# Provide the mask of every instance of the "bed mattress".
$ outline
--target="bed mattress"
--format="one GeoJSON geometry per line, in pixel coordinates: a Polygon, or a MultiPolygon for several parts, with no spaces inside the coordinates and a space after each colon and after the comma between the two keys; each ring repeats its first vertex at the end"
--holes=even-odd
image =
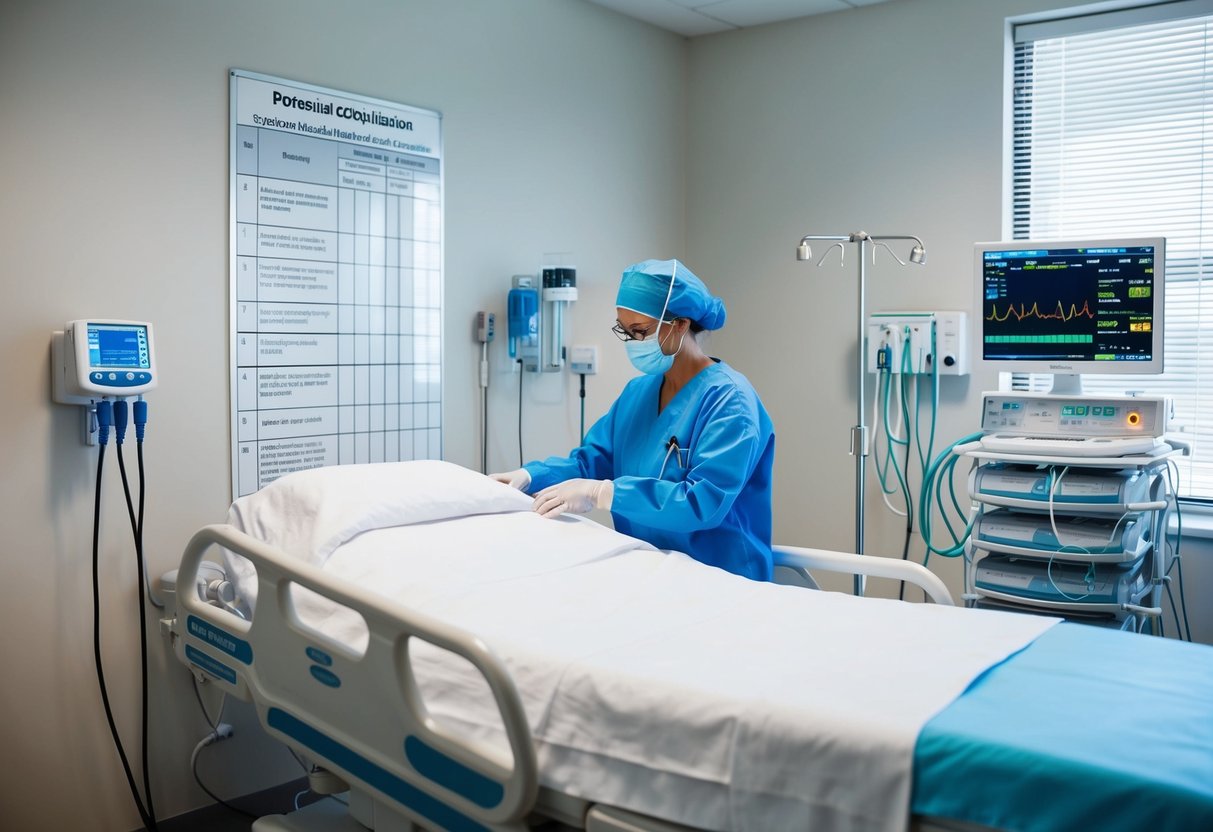
{"type": "MultiPolygon", "coordinates": [[[[536,743],[542,785],[565,793],[708,830],[819,829],[902,830],[909,816],[912,752],[921,727],[987,669],[1023,647],[1055,623],[1049,619],[868,599],[749,581],[672,552],[661,552],[583,518],[542,519],[529,510],[530,499],[470,472],[414,462],[411,469],[390,466],[338,482],[339,496],[325,498],[329,486],[256,494],[233,507],[234,524],[341,577],[479,635],[503,659],[520,693],[536,743]],[[461,504],[455,517],[430,510],[405,523],[395,507],[417,483],[421,479],[428,502],[442,489],[454,490],[461,504]],[[469,492],[486,489],[487,498],[468,511],[469,492]]],[[[469,667],[439,649],[415,649],[411,656],[430,715],[475,740],[505,746],[503,732],[488,690],[469,667]]],[[[303,600],[299,610],[312,625],[354,647],[365,635],[356,618],[321,602],[303,600]]],[[[234,563],[242,596],[251,602],[255,582],[234,563]]]]}

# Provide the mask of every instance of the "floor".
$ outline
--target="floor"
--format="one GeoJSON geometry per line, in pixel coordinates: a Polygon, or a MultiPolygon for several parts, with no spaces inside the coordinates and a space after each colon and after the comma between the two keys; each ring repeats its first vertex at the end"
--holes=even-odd
{"type": "MultiPolygon", "coordinates": [[[[218,804],[214,804],[174,818],[157,822],[158,832],[246,832],[250,829],[253,819],[243,814],[218,804]]],[[[308,788],[306,778],[300,778],[268,790],[228,801],[230,805],[257,817],[288,812],[293,808],[295,796],[308,788]]],[[[310,793],[300,800],[302,806],[319,799],[310,793]]]]}
{"type": "MultiPolygon", "coordinates": [[[[249,832],[254,819],[217,803],[171,819],[159,821],[157,825],[159,832],[249,832]]],[[[262,792],[228,801],[231,806],[258,817],[286,813],[293,809],[296,796],[307,789],[308,782],[306,778],[301,778],[262,792]]],[[[549,821],[532,827],[535,832],[579,832],[574,828],[555,821],[549,821]]],[[[306,806],[319,800],[331,800],[310,792],[300,799],[300,806],[306,806]]]]}

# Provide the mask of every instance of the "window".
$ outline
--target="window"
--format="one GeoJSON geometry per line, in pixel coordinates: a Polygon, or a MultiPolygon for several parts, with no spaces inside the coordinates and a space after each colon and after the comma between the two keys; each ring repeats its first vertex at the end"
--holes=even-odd
{"type": "MultiPolygon", "coordinates": [[[[1084,377],[1084,390],[1095,393],[1134,390],[1174,396],[1176,424],[1194,444],[1194,456],[1180,460],[1180,495],[1213,501],[1213,284],[1204,281],[1213,264],[1213,1],[1187,0],[1107,13],[1019,24],[1014,27],[1012,186],[1013,234],[1015,238],[1060,239],[1161,235],[1167,237],[1165,375],[1084,377]]],[[[1032,385],[1036,379],[1018,376],[1017,385],[1032,385]]]]}

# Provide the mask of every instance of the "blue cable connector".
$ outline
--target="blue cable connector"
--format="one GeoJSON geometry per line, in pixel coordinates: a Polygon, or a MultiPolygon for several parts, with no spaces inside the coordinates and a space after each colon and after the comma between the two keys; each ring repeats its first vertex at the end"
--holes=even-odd
{"type": "Polygon", "coordinates": [[[129,410],[127,401],[124,399],[118,399],[113,404],[113,411],[115,443],[118,445],[123,445],[128,425],[128,416],[129,410]]]}
{"type": "Polygon", "coordinates": [[[134,421],[136,438],[137,442],[142,443],[144,439],[145,428],[147,421],[148,410],[146,401],[141,396],[134,404],[134,421]]]}
{"type": "Polygon", "coordinates": [[[112,404],[108,399],[103,399],[96,403],[96,409],[98,424],[98,443],[103,446],[108,445],[110,428],[113,424],[113,413],[112,404]]]}

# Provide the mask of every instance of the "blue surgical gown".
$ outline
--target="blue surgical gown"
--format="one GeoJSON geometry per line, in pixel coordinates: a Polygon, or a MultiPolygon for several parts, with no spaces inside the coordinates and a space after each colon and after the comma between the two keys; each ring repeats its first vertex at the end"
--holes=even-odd
{"type": "Polygon", "coordinates": [[[646,375],[631,380],[607,413],[592,426],[582,445],[566,457],[553,457],[524,466],[531,476],[530,493],[572,478],[611,479],[614,489],[611,511],[616,529],[664,549],[680,550],[703,562],[757,580],[769,580],[772,572],[771,533],[771,505],[774,434],[771,420],[750,383],[741,373],[718,361],[699,372],[658,413],[662,375],[646,375]]]}

